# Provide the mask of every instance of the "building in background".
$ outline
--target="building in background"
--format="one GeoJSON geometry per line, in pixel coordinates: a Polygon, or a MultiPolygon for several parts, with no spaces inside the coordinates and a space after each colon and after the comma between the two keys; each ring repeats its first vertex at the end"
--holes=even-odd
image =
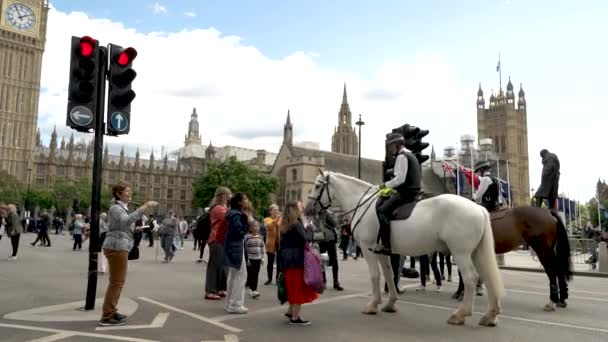
{"type": "MultiPolygon", "coordinates": [[[[492,139],[493,152],[497,154],[498,158],[501,162],[501,174],[506,166],[506,162],[509,161],[509,176],[513,191],[513,202],[515,206],[529,205],[530,188],[529,179],[528,137],[527,122],[527,108],[524,89],[520,84],[516,106],[513,85],[509,77],[506,94],[500,89],[497,95],[491,94],[488,108],[485,107],[485,98],[480,84],[477,96],[477,130],[480,141],[487,138],[492,139]]],[[[501,175],[502,179],[506,179],[506,175],[501,175]]]]}
{"type": "Polygon", "coordinates": [[[352,115],[347,98],[346,85],[344,85],[343,96],[341,106],[338,115],[338,124],[335,128],[332,138],[332,146],[331,151],[335,153],[358,156],[358,137],[352,125],[352,115]]]}
{"type": "Polygon", "coordinates": [[[0,168],[24,183],[29,182],[31,175],[33,153],[36,147],[36,139],[42,60],[46,40],[47,22],[49,6],[47,1],[38,1],[0,0],[0,168]],[[18,11],[19,16],[24,19],[25,23],[17,22],[9,17],[10,13],[18,11]]]}

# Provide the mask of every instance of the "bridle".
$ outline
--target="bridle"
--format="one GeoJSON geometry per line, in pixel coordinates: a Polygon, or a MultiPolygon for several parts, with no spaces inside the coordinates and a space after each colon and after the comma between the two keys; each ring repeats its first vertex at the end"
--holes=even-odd
{"type": "Polygon", "coordinates": [[[314,198],[309,195],[308,198],[310,199],[314,199],[314,204],[317,205],[324,211],[328,209],[332,206],[332,202],[331,198],[329,185],[330,179],[330,174],[327,174],[326,179],[321,181],[323,185],[317,197],[315,198],[314,198]],[[327,205],[323,205],[322,200],[321,202],[322,197],[325,192],[326,189],[327,191],[328,204],[327,205]]]}

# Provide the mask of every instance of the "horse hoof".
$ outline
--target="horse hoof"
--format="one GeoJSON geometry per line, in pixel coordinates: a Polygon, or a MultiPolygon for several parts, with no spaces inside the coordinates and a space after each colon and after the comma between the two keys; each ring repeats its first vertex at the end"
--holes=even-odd
{"type": "Polygon", "coordinates": [[[488,316],[483,316],[480,320],[478,324],[482,326],[493,327],[497,326],[497,317],[491,318],[488,316]]]}
{"type": "Polygon", "coordinates": [[[377,307],[367,306],[365,310],[362,311],[363,314],[370,315],[376,315],[377,313],[377,307]]]}
{"type": "Polygon", "coordinates": [[[394,313],[398,311],[394,305],[389,306],[389,305],[382,307],[382,312],[390,313],[394,313]]]}
{"type": "Polygon", "coordinates": [[[453,325],[463,325],[465,322],[465,318],[462,316],[456,313],[455,313],[451,315],[448,320],[447,323],[453,325]]]}
{"type": "Polygon", "coordinates": [[[555,305],[560,308],[566,308],[567,306],[567,304],[564,300],[563,302],[559,302],[555,305]]]}
{"type": "Polygon", "coordinates": [[[546,304],[544,308],[544,311],[549,312],[555,311],[556,309],[556,304],[552,302],[550,302],[546,304]]]}

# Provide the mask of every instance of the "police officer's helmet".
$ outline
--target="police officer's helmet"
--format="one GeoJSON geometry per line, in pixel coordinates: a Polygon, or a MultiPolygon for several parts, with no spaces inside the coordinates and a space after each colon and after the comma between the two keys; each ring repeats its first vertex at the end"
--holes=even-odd
{"type": "Polygon", "coordinates": [[[484,161],[479,161],[476,163],[474,172],[476,173],[483,170],[490,169],[491,169],[491,164],[486,160],[484,161]]]}
{"type": "Polygon", "coordinates": [[[389,145],[395,143],[399,143],[403,144],[405,143],[405,139],[404,138],[401,134],[397,133],[391,133],[387,135],[386,144],[389,145]]]}

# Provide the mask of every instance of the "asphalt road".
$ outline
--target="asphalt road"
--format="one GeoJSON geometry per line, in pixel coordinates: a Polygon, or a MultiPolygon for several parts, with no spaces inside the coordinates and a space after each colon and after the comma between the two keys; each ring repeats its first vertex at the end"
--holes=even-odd
{"type": "MultiPolygon", "coordinates": [[[[31,247],[27,244],[35,239],[33,233],[23,236],[18,262],[6,261],[11,243],[4,238],[0,241],[0,338],[3,342],[22,341],[48,342],[53,341],[268,341],[296,342],[325,341],[472,341],[608,341],[608,279],[578,277],[572,282],[568,308],[544,313],[543,307],[548,298],[546,280],[544,274],[510,271],[502,271],[507,291],[498,328],[478,327],[479,313],[469,318],[464,326],[451,326],[445,323],[449,314],[458,304],[449,298],[457,283],[446,283],[441,293],[432,292],[433,285],[425,292],[415,292],[418,279],[404,279],[401,283],[409,289],[400,296],[397,313],[367,316],[360,313],[369,299],[369,283],[365,261],[347,261],[340,264],[341,281],[347,291],[337,292],[330,288],[315,304],[303,307],[302,317],[314,321],[310,327],[296,327],[288,325],[283,313],[286,308],[277,303],[275,286],[260,286],[262,295],[258,300],[246,299],[250,312],[246,315],[229,315],[223,309],[223,302],[203,301],[203,280],[205,264],[196,264],[191,240],[170,265],[155,262],[156,248],[142,247],[142,259],[130,263],[127,284],[123,296],[133,299],[140,305],[130,319],[126,330],[97,330],[97,321],[71,322],[44,322],[6,319],[3,315],[17,311],[84,300],[86,285],[87,251],[72,252],[69,237],[51,235],[53,248],[31,247]],[[148,327],[154,321],[157,327],[148,327]]],[[[97,297],[103,297],[108,276],[99,276],[97,297]]],[[[486,304],[485,297],[477,297],[475,311],[484,311],[486,304]]],[[[265,281],[265,271],[261,270],[260,282],[265,281]]]]}

